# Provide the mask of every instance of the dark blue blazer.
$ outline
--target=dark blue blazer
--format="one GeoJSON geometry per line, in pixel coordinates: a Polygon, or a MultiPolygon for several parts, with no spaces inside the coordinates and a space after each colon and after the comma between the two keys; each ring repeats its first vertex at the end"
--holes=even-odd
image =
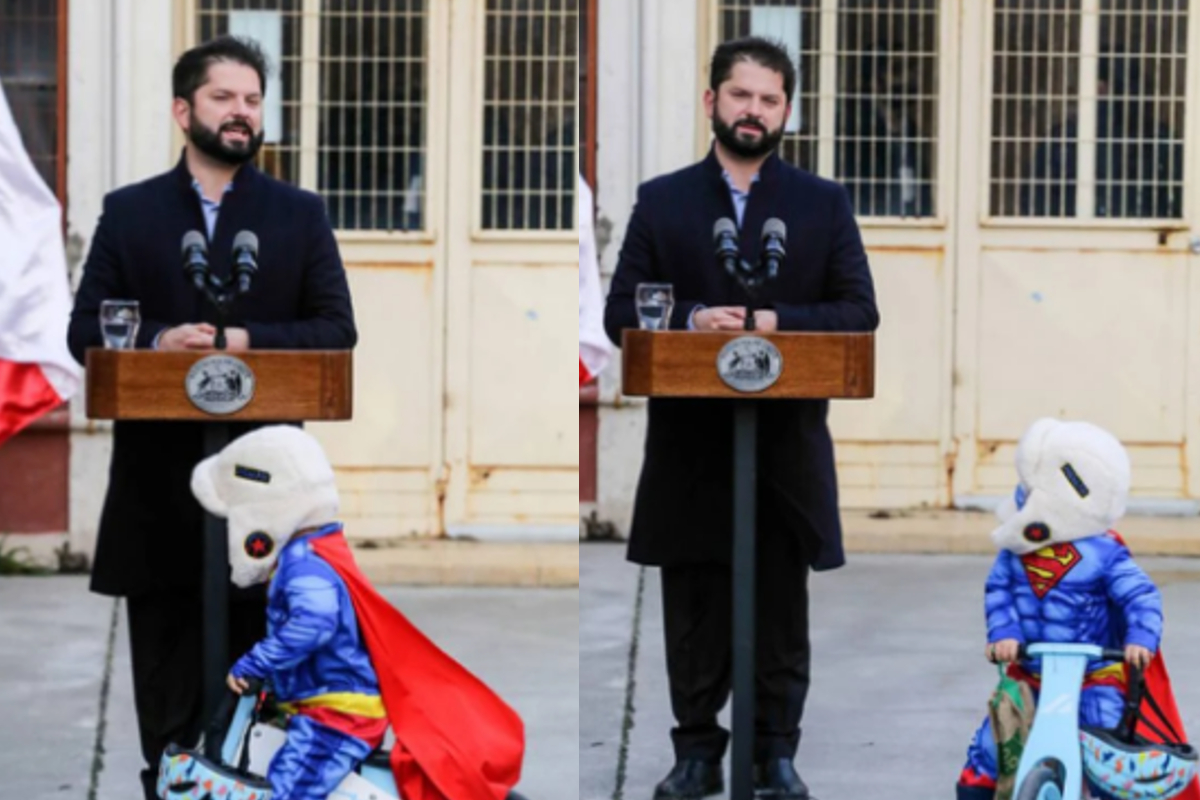
{"type": "MultiPolygon", "coordinates": [[[[238,170],[231,190],[224,195],[209,250],[209,265],[218,275],[230,274],[233,237],[241,230],[253,231],[259,239],[259,268],[249,293],[239,298],[228,325],[248,329],[252,349],[351,349],[358,340],[346,275],[322,199],[246,166],[238,170]]],[[[191,470],[204,454],[202,422],[116,422],[108,489],[101,518],[92,579],[93,591],[126,596],[156,589],[199,585],[203,515],[190,490],[191,470]]],[[[187,231],[207,232],[201,204],[183,159],[172,171],[107,194],[83,273],[69,327],[69,344],[74,357],[83,364],[87,348],[102,346],[97,313],[103,299],[138,299],[142,321],[135,346],[147,349],[161,330],[181,323],[215,322],[214,312],[182,273],[181,240],[187,231]]],[[[235,437],[259,425],[231,425],[235,437]]]]}
{"type": "MultiPolygon", "coordinates": [[[[758,262],[762,224],[774,216],[788,226],[787,258],[776,279],[764,292],[765,303],[777,312],[781,331],[873,331],[879,322],[869,265],[847,194],[841,186],[797,169],[772,155],[763,165],[751,191],[740,232],[741,254],[750,263],[758,262]]],[[[642,564],[729,563],[732,544],[732,400],[650,400],[645,452],[630,533],[629,558],[642,564]]],[[[723,216],[737,221],[732,199],[714,152],[702,162],[642,184],[624,240],[606,306],[605,323],[610,340],[619,345],[622,329],[638,327],[633,295],[639,282],[673,283],[676,303],[670,322],[671,329],[686,329],[695,306],[744,305],[748,299],[738,283],[718,265],[713,246],[713,224],[723,216]]],[[[759,528],[819,570],[844,564],[833,447],[827,424],[828,401],[784,400],[759,404],[759,528]]]]}

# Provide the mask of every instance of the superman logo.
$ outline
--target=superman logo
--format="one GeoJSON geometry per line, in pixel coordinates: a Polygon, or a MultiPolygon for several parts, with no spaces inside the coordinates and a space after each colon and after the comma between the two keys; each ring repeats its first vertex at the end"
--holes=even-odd
{"type": "Polygon", "coordinates": [[[1075,546],[1069,542],[1045,547],[1021,557],[1031,587],[1036,596],[1041,599],[1063,579],[1081,560],[1081,555],[1075,546]]]}

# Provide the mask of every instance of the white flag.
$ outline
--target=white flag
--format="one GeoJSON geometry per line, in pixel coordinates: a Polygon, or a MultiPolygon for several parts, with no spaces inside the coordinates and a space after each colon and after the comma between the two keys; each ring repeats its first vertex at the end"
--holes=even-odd
{"type": "Polygon", "coordinates": [[[578,181],[578,197],[580,250],[579,265],[579,374],[581,386],[596,377],[608,362],[610,347],[603,325],[604,300],[601,285],[593,221],[594,212],[592,194],[581,175],[578,181]]]}
{"type": "Polygon", "coordinates": [[[38,417],[67,401],[79,389],[82,371],[68,350],[67,337],[71,299],[61,227],[61,209],[57,200],[38,173],[26,151],[3,92],[0,87],[0,445],[38,417]]]}

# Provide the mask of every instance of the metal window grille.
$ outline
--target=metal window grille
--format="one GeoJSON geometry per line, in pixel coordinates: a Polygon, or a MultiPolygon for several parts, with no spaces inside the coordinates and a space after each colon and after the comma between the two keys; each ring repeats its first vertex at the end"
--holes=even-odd
{"type": "Polygon", "coordinates": [[[426,0],[324,0],[321,31],[321,110],[320,189],[347,229],[421,230],[425,204],[426,88],[426,0]]]}
{"type": "Polygon", "coordinates": [[[232,18],[243,11],[273,11],[280,19],[280,45],[268,87],[268,99],[274,91],[281,98],[280,131],[267,130],[268,140],[259,156],[260,167],[280,178],[324,195],[334,227],[343,230],[420,230],[426,227],[428,3],[424,0],[200,0],[197,11],[199,41],[230,32],[232,18]]]}
{"type": "Polygon", "coordinates": [[[67,43],[60,40],[60,30],[66,18],[62,0],[8,0],[0,4],[0,83],[25,147],[39,173],[61,201],[65,193],[65,159],[63,129],[66,111],[61,108],[60,71],[63,65],[60,50],[67,43]]]}
{"type": "Polygon", "coordinates": [[[578,145],[577,112],[580,0],[487,0],[486,13],[483,114],[482,227],[487,230],[571,230],[575,224],[574,204],[578,145]]]}
{"type": "Polygon", "coordinates": [[[843,0],[838,16],[838,94],[834,176],[846,186],[858,214],[885,217],[931,217],[934,213],[936,197],[936,137],[938,93],[938,33],[937,0],[843,0]]]}
{"type": "Polygon", "coordinates": [[[722,42],[755,34],[778,40],[788,45],[790,55],[797,60],[797,88],[792,100],[795,110],[780,145],[780,157],[799,167],[831,176],[832,169],[823,169],[817,160],[822,118],[833,115],[821,101],[822,32],[823,0],[720,0],[718,7],[718,34],[722,42]],[[792,9],[791,14],[771,15],[770,9],[792,9]]]}
{"type": "Polygon", "coordinates": [[[1183,211],[1183,151],[1187,0],[996,0],[993,25],[990,207],[994,216],[1088,219],[1103,218],[1180,218],[1183,211]]]}
{"type": "Polygon", "coordinates": [[[889,217],[928,217],[936,214],[936,128],[937,124],[938,18],[937,0],[719,0],[718,27],[721,41],[754,34],[781,41],[797,60],[798,72],[793,115],[786,125],[780,153],[784,160],[844,183],[859,215],[889,217]]]}

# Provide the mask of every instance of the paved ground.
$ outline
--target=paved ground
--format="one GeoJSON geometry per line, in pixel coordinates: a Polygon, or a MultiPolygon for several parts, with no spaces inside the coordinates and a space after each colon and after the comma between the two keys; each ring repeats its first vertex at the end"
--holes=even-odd
{"type": "MultiPolygon", "coordinates": [[[[123,606],[87,592],[85,577],[0,578],[0,798],[18,800],[132,800],[141,796],[135,773],[140,770],[123,606]]],[[[532,800],[567,800],[578,797],[579,773],[575,742],[578,729],[578,592],[574,589],[455,588],[388,588],[383,593],[444,649],[488,683],[522,715],[528,732],[525,777],[518,788],[532,800]]]]}
{"type": "MultiPolygon", "coordinates": [[[[982,659],[982,585],[992,559],[973,555],[862,555],[853,555],[846,569],[814,576],[811,581],[814,677],[797,765],[816,797],[822,800],[933,800],[951,797],[968,739],[981,719],[987,696],[995,683],[996,669],[982,659]]],[[[667,731],[671,725],[664,664],[658,571],[626,564],[619,543],[581,546],[580,689],[580,800],[650,800],[654,785],[673,763],[667,731]]],[[[1200,731],[1200,577],[1200,560],[1153,557],[1140,560],[1162,588],[1168,621],[1164,649],[1188,730],[1200,731]]]]}

